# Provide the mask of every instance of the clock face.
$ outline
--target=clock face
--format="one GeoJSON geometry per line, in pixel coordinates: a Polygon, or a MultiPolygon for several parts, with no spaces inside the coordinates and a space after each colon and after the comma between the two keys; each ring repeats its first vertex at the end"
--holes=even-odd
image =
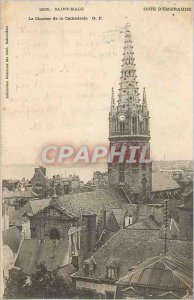
{"type": "Polygon", "coordinates": [[[120,114],[119,119],[121,122],[125,121],[125,115],[121,115],[120,114]]]}

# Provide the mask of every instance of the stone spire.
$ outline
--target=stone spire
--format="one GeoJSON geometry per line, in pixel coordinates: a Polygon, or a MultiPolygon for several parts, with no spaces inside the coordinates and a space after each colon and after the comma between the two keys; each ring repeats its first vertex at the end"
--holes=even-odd
{"type": "Polygon", "coordinates": [[[147,104],[146,91],[145,86],[143,89],[143,93],[142,106],[146,108],[147,108],[147,104]]]}
{"type": "Polygon", "coordinates": [[[136,70],[134,60],[134,55],[131,36],[130,27],[129,23],[127,23],[125,27],[125,34],[124,49],[122,62],[122,66],[120,82],[119,95],[118,106],[123,108],[121,109],[125,110],[129,109],[128,108],[133,111],[138,109],[140,100],[139,99],[138,87],[138,83],[136,79],[137,78],[136,74],[136,70]]]}

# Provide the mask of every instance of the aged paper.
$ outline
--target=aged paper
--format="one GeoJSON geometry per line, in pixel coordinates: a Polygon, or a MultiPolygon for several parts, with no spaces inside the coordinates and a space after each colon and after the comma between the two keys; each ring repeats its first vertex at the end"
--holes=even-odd
{"type": "Polygon", "coordinates": [[[1,199],[2,223],[1,280],[2,294],[6,298],[102,298],[113,299],[148,298],[157,299],[192,298],[193,173],[192,168],[192,90],[193,38],[192,1],[117,1],[1,1],[1,121],[2,138],[1,199]]]}

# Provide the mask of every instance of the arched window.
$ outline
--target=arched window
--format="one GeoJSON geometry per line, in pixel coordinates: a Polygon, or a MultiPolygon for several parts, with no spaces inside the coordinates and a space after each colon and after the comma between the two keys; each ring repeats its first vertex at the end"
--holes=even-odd
{"type": "Polygon", "coordinates": [[[125,123],[121,122],[120,123],[120,132],[123,133],[124,133],[125,129],[125,123]]]}
{"type": "Polygon", "coordinates": [[[52,228],[50,231],[50,239],[57,240],[55,239],[59,240],[60,239],[60,235],[59,231],[55,228],[52,228]]]}
{"type": "Polygon", "coordinates": [[[137,119],[134,115],[132,118],[132,130],[133,134],[137,134],[137,119]]]}

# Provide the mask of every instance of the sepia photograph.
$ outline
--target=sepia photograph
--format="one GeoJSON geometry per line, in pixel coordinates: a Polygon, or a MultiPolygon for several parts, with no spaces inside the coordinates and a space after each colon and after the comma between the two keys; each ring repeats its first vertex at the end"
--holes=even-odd
{"type": "Polygon", "coordinates": [[[1,2],[1,215],[1,299],[193,299],[193,103],[193,0],[141,0],[42,1],[24,0],[6,0],[1,2]]]}

